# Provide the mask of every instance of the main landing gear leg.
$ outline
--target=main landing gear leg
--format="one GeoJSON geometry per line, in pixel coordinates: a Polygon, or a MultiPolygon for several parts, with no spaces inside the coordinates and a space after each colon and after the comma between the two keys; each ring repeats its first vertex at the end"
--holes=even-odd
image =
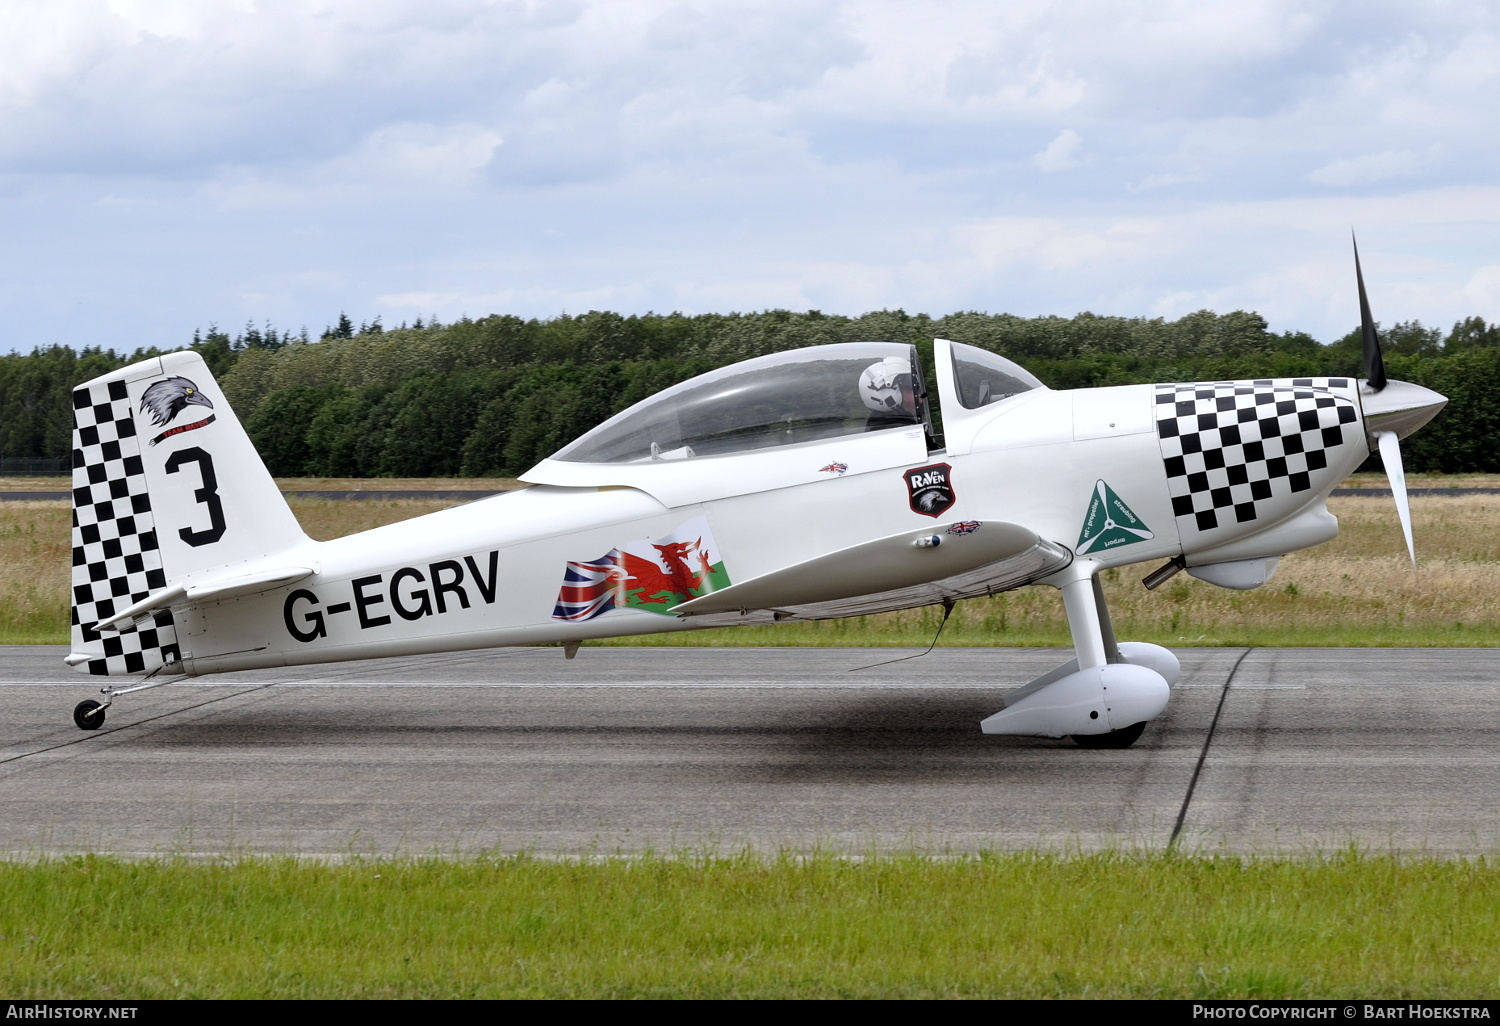
{"type": "Polygon", "coordinates": [[[1077,668],[1084,670],[1119,662],[1119,653],[1110,618],[1103,598],[1102,587],[1092,566],[1078,567],[1081,572],[1058,585],[1063,597],[1064,605],[1074,643],[1077,668]]]}
{"type": "Polygon", "coordinates": [[[986,733],[1058,737],[1069,736],[1084,748],[1127,748],[1141,736],[1146,723],[1164,709],[1178,673],[1177,659],[1167,650],[1154,645],[1117,642],[1105,602],[1096,562],[1080,559],[1044,582],[1060,589],[1074,642],[1075,658],[1006,696],[1004,709],[981,722],[986,733]]]}

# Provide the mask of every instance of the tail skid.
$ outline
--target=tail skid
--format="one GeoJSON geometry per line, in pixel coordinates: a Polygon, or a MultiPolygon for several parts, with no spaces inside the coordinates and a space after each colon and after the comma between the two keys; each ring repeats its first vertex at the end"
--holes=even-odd
{"type": "Polygon", "coordinates": [[[208,598],[223,599],[279,587],[315,571],[292,552],[312,547],[199,354],[182,351],[134,364],[81,385],[74,391],[73,492],[72,653],[66,661],[96,675],[148,673],[176,667],[183,658],[172,607],[208,598]]]}

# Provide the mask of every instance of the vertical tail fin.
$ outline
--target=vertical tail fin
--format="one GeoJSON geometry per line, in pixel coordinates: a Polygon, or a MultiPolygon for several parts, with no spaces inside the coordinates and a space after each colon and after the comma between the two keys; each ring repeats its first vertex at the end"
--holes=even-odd
{"type": "Polygon", "coordinates": [[[171,666],[182,658],[171,611],[162,608],[117,630],[94,630],[94,626],[158,592],[213,571],[249,564],[308,541],[199,354],[182,351],[138,363],[87,382],[74,390],[73,475],[72,665],[85,663],[90,674],[140,673],[171,666]]]}

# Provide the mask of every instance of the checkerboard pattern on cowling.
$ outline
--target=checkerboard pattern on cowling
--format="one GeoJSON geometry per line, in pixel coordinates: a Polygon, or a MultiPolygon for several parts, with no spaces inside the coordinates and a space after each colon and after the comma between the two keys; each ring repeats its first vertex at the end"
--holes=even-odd
{"type": "Polygon", "coordinates": [[[125,384],[119,381],[74,390],[73,477],[73,640],[75,652],[102,640],[104,656],[87,662],[91,674],[106,675],[147,672],[181,659],[170,611],[157,612],[148,622],[118,631],[95,632],[93,625],[166,585],[133,415],[125,384]]]}
{"type": "Polygon", "coordinates": [[[1329,450],[1363,441],[1359,432],[1345,427],[1358,421],[1354,400],[1330,390],[1348,388],[1349,378],[1304,379],[1171,384],[1156,385],[1157,426],[1175,515],[1181,526],[1206,531],[1225,525],[1257,520],[1269,498],[1312,490],[1311,474],[1327,467],[1329,450]]]}

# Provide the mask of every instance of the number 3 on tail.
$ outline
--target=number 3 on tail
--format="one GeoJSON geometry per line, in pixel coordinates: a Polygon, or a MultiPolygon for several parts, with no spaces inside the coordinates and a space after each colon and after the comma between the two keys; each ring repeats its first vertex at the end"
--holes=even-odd
{"type": "Polygon", "coordinates": [[[179,536],[189,545],[195,547],[218,542],[227,529],[222,506],[217,490],[217,480],[211,455],[200,447],[190,447],[174,453],[166,462],[165,473],[176,474],[184,463],[197,462],[202,486],[194,491],[194,500],[207,506],[211,525],[203,531],[186,528],[179,529],[179,536]]]}

